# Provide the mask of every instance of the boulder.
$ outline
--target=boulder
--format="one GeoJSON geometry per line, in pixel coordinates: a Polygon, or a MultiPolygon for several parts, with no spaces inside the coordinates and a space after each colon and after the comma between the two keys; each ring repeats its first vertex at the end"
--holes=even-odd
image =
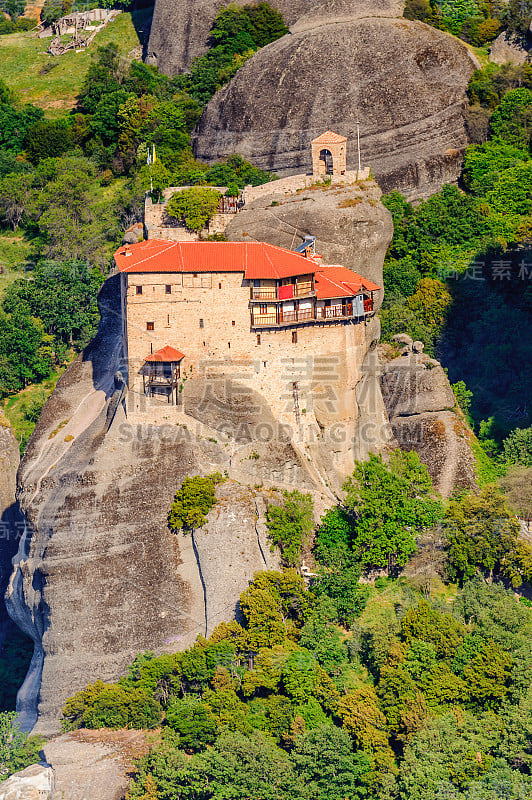
{"type": "Polygon", "coordinates": [[[9,778],[0,784],[0,800],[54,800],[54,773],[49,765],[36,764],[30,766],[23,770],[14,774],[9,778]]]}
{"type": "MultiPolygon", "coordinates": [[[[187,69],[195,58],[204,54],[209,46],[209,33],[215,17],[219,10],[228,4],[223,0],[180,0],[179,4],[172,0],[156,0],[148,45],[147,61],[158,66],[161,71],[172,76],[187,69]]],[[[271,0],[270,5],[280,11],[287,25],[295,26],[295,30],[305,29],[322,19],[344,21],[365,16],[402,16],[404,0],[315,0],[271,0]]],[[[236,5],[257,4],[260,0],[236,0],[236,5]]]]}
{"type": "Polygon", "coordinates": [[[316,26],[285,36],[257,52],[209,102],[192,136],[196,157],[211,162],[237,151],[257,166],[284,175],[311,171],[310,140],[329,129],[348,137],[347,169],[357,168],[356,131],[359,120],[363,166],[369,165],[383,191],[398,190],[410,197],[426,197],[446,183],[459,179],[462,153],[468,142],[464,119],[469,77],[480,64],[461,41],[418,21],[385,17],[369,17],[339,24],[325,24],[318,19],[316,26]]]}
{"type": "Polygon", "coordinates": [[[517,65],[525,63],[528,57],[529,47],[526,41],[519,37],[510,35],[503,31],[493,42],[489,51],[489,58],[490,62],[500,65],[507,63],[517,65]]]}
{"type": "Polygon", "coordinates": [[[144,754],[148,749],[143,731],[81,731],[60,736],[47,742],[43,749],[44,755],[54,774],[55,787],[50,800],[112,800],[123,800],[129,785],[129,776],[133,766],[133,759],[144,754]]]}
{"type": "MultiPolygon", "coordinates": [[[[435,486],[443,497],[447,497],[457,488],[469,489],[476,487],[475,461],[470,445],[471,433],[464,421],[463,416],[455,407],[455,399],[447,376],[439,362],[419,352],[412,352],[389,361],[382,359],[381,388],[392,431],[399,446],[405,450],[415,450],[427,467],[435,486]]],[[[380,348],[382,356],[386,348],[380,348]]]]}

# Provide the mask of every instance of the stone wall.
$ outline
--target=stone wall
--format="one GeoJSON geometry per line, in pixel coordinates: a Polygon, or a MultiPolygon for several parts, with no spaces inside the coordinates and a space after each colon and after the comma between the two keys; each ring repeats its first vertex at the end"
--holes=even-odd
{"type": "MultiPolygon", "coordinates": [[[[176,191],[191,187],[170,187],[163,191],[164,202],[154,203],[149,195],[146,195],[144,209],[144,226],[147,239],[161,239],[169,241],[196,241],[209,235],[217,233],[223,233],[238,214],[216,214],[206,228],[197,233],[189,230],[181,223],[171,218],[166,215],[166,204],[176,191]]],[[[246,186],[242,193],[243,207],[259,199],[272,195],[290,196],[314,185],[319,181],[324,181],[324,177],[317,177],[310,174],[299,174],[273,181],[257,186],[246,186]]],[[[349,171],[342,175],[326,176],[327,182],[331,184],[345,185],[354,184],[358,181],[367,181],[370,177],[370,167],[357,171],[349,171]]],[[[217,190],[224,194],[227,187],[209,187],[217,190]]]]}
{"type": "MultiPolygon", "coordinates": [[[[169,241],[196,241],[209,235],[224,232],[226,227],[233,218],[235,214],[216,214],[205,229],[199,232],[188,230],[184,224],[166,215],[166,204],[175,193],[193,187],[183,186],[181,187],[168,187],[163,193],[163,203],[154,203],[150,196],[146,193],[144,209],[144,226],[147,239],[163,239],[169,241]]],[[[208,187],[218,191],[223,195],[228,187],[215,187],[208,187]]]]}
{"type": "MultiPolygon", "coordinates": [[[[217,392],[225,393],[228,383],[239,383],[244,393],[257,392],[265,399],[275,419],[308,444],[323,427],[353,416],[355,407],[354,389],[361,376],[360,370],[366,351],[365,323],[334,321],[304,324],[282,329],[250,330],[249,287],[243,284],[242,273],[211,273],[185,274],[158,274],[128,275],[127,300],[127,333],[130,392],[137,396],[134,405],[130,404],[130,411],[139,412],[145,407],[140,370],[148,354],[168,344],[186,354],[181,368],[186,380],[201,375],[206,381],[205,391],[215,403],[217,392]],[[298,384],[299,415],[295,409],[294,382],[298,384]],[[142,294],[136,294],[136,287],[142,280],[142,294]],[[154,331],[147,330],[147,322],[153,322],[154,331]],[[165,293],[169,284],[172,293],[165,293]]],[[[186,410],[186,392],[183,400],[185,409],[175,409],[175,416],[186,410]]],[[[167,400],[151,399],[155,408],[167,400]]]]}

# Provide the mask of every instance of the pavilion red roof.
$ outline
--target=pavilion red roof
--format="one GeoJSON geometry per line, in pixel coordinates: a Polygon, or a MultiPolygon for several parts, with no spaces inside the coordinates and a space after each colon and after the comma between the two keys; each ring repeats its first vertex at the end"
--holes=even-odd
{"type": "Polygon", "coordinates": [[[246,279],[278,279],[313,273],[316,267],[314,263],[301,254],[262,242],[170,242],[162,240],[152,239],[119,248],[114,257],[119,271],[129,273],[165,273],[184,272],[188,273],[211,272],[243,272],[246,279]]]}
{"type": "Polygon", "coordinates": [[[316,297],[319,299],[329,299],[341,297],[348,297],[355,296],[363,290],[372,292],[381,289],[378,285],[343,266],[321,266],[316,269],[315,278],[315,283],[316,297]]]}
{"type": "Polygon", "coordinates": [[[332,144],[346,142],[348,137],[343,136],[332,131],[327,131],[312,140],[311,144],[332,144]]]}
{"type": "Polygon", "coordinates": [[[145,362],[176,362],[181,360],[185,357],[183,353],[168,345],[167,345],[146,357],[145,362]]]}

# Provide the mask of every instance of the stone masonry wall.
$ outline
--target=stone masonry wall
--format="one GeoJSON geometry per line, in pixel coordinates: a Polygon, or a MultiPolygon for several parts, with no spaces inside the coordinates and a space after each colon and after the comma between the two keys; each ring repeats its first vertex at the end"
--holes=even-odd
{"type": "MultiPolygon", "coordinates": [[[[166,204],[176,191],[192,187],[170,187],[163,191],[163,203],[154,203],[149,195],[146,195],[144,209],[144,226],[147,239],[161,239],[171,241],[196,241],[209,235],[217,233],[223,233],[236,215],[232,214],[216,214],[207,227],[198,233],[189,230],[181,223],[168,217],[166,213],[166,204]]],[[[292,195],[314,184],[323,177],[304,174],[298,174],[256,186],[247,185],[243,192],[244,205],[248,205],[255,200],[271,195],[292,195]]],[[[348,171],[343,175],[325,176],[334,184],[352,184],[359,180],[364,181],[369,179],[371,168],[367,167],[360,171],[348,171]]],[[[224,194],[227,187],[211,187],[224,194]]]]}
{"type": "Polygon", "coordinates": [[[167,405],[166,400],[144,398],[142,390],[142,376],[138,373],[149,353],[169,344],[185,354],[180,373],[189,380],[201,376],[207,379],[205,392],[225,392],[228,381],[259,393],[266,401],[275,419],[293,429],[303,439],[339,421],[348,420],[352,423],[356,417],[355,388],[361,376],[361,367],[367,350],[365,324],[336,321],[293,326],[283,329],[250,330],[249,287],[243,285],[242,273],[198,273],[196,278],[190,274],[157,274],[128,275],[127,300],[127,329],[130,391],[129,408],[134,413],[152,402],[155,408],[167,405]],[[293,387],[294,382],[298,383],[299,422],[296,414],[293,387]],[[142,295],[136,295],[136,284],[142,283],[142,295]],[[154,331],[147,330],[147,322],[153,322],[154,331]],[[171,294],[166,294],[165,285],[171,285],[171,294]],[[297,341],[293,341],[293,332],[297,333],[297,341]]]}

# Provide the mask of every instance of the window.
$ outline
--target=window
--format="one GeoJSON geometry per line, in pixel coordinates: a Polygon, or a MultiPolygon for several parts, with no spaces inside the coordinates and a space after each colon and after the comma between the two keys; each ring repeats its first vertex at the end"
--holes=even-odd
{"type": "Polygon", "coordinates": [[[154,329],[154,322],[152,321],[146,323],[146,329],[149,331],[153,331],[154,329]]]}
{"type": "Polygon", "coordinates": [[[259,334],[257,334],[256,339],[256,344],[259,345],[261,344],[261,335],[259,334]]]}
{"type": "Polygon", "coordinates": [[[228,347],[230,350],[231,345],[230,341],[229,343],[228,341],[228,347]]]}
{"type": "Polygon", "coordinates": [[[235,322],[233,319],[232,324],[232,326],[235,326],[235,322]]]}
{"type": "Polygon", "coordinates": [[[171,294],[171,285],[166,285],[165,288],[165,293],[167,294],[171,294]]]}
{"type": "Polygon", "coordinates": [[[292,343],[295,344],[297,343],[297,333],[298,332],[294,331],[292,333],[292,343]]]}
{"type": "Polygon", "coordinates": [[[267,314],[267,305],[265,304],[260,304],[260,314],[263,315],[267,314]]]}
{"type": "Polygon", "coordinates": [[[199,328],[204,328],[204,321],[201,317],[199,320],[199,328]]]}
{"type": "Polygon", "coordinates": [[[194,273],[193,276],[193,278],[198,278],[198,274],[196,273],[194,273]]]}
{"type": "Polygon", "coordinates": [[[136,293],[137,295],[141,295],[143,293],[143,289],[142,285],[137,285],[136,288],[136,293]]]}
{"type": "Polygon", "coordinates": [[[222,284],[220,283],[219,282],[218,287],[221,291],[222,287],[222,284]]]}

